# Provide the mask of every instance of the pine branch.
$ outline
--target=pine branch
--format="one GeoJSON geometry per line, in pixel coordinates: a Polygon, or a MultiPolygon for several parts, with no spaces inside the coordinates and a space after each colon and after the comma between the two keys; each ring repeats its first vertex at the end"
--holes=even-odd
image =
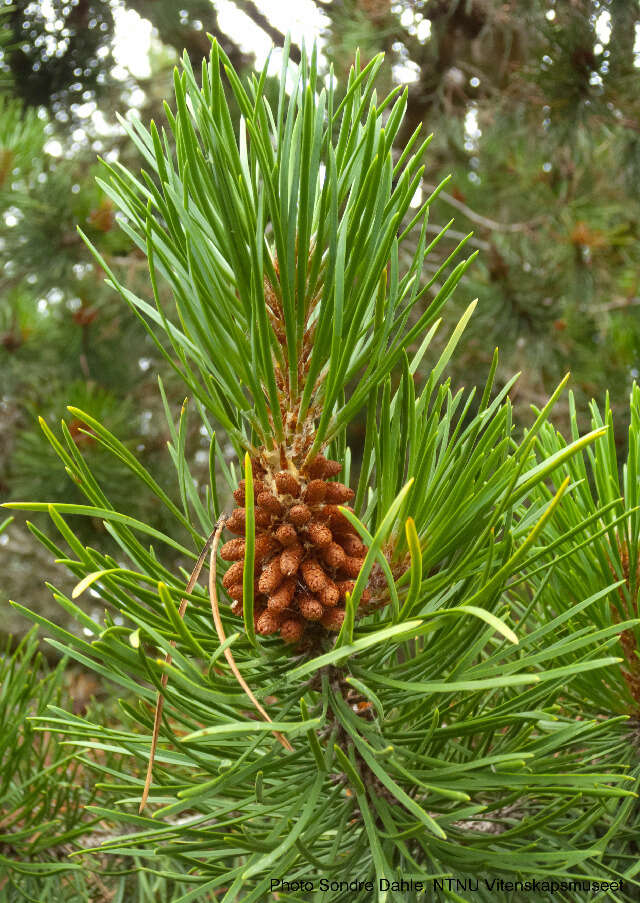
{"type": "MultiPolygon", "coordinates": [[[[442,189],[437,196],[450,206],[460,210],[468,219],[477,224],[490,231],[498,231],[510,233],[523,232],[528,232],[536,226],[548,220],[548,216],[540,216],[528,222],[516,223],[501,223],[485,216],[472,209],[467,205],[442,189]]],[[[424,182],[424,189],[429,193],[435,192],[438,186],[424,182]]]]}
{"type": "MultiPolygon", "coordinates": [[[[269,21],[268,17],[260,10],[252,0],[233,0],[235,6],[239,9],[264,31],[267,36],[271,39],[275,46],[283,47],[286,39],[285,35],[269,21]]],[[[291,59],[296,63],[300,64],[302,57],[300,47],[291,41],[289,53],[291,59]]]]}
{"type": "MultiPolygon", "coordinates": [[[[159,690],[156,700],[153,729],[146,777],[139,808],[139,814],[144,810],[147,800],[152,780],[153,768],[164,704],[164,697],[159,690]]],[[[216,537],[220,534],[224,521],[222,519],[220,524],[216,526],[216,530],[210,534],[200,554],[188,581],[185,592],[186,596],[181,599],[178,611],[178,618],[183,619],[188,602],[187,596],[192,592],[198,580],[208,549],[215,541],[216,537]]],[[[168,674],[165,670],[161,679],[162,691],[166,688],[168,681],[168,674]]],[[[172,659],[169,652],[165,656],[165,664],[170,666],[172,659]]]]}
{"type": "MultiPolygon", "coordinates": [[[[161,529],[132,514],[129,496],[117,508],[65,424],[59,435],[42,423],[50,445],[86,502],[11,502],[10,507],[49,515],[54,539],[32,524],[32,533],[78,582],[70,597],[56,589],[53,598],[83,629],[73,632],[17,603],[14,608],[45,628],[53,646],[119,688],[123,724],[50,707],[33,719],[39,730],[56,732],[73,746],[110,752],[121,764],[96,756],[93,768],[107,776],[100,818],[132,829],[107,839],[100,850],[157,864],[160,850],[169,864],[161,874],[200,882],[199,893],[224,887],[228,897],[264,898],[274,874],[322,875],[330,862],[335,880],[372,881],[412,874],[548,874],[551,865],[564,875],[609,875],[609,863],[621,860],[635,825],[634,756],[625,711],[640,700],[636,650],[638,563],[637,472],[640,398],[634,389],[632,449],[621,487],[610,423],[594,406],[591,432],[563,439],[549,421],[568,376],[539,408],[523,434],[514,431],[510,381],[496,389],[497,352],[482,392],[453,391],[446,372],[475,310],[473,301],[453,324],[441,312],[472,261],[451,255],[435,265],[431,255],[447,228],[431,239],[426,217],[437,190],[414,215],[410,205],[423,178],[421,156],[429,141],[393,156],[407,101],[396,93],[373,100],[379,57],[361,67],[358,55],[339,99],[319,78],[313,58],[286,72],[276,102],[263,79],[242,80],[216,42],[199,83],[186,54],[164,134],[135,120],[123,124],[146,160],[139,176],[118,163],[105,166],[104,190],[123,213],[124,234],[149,260],[150,300],[136,296],[92,246],[111,283],[196,400],[198,432],[209,437],[208,480],[195,480],[186,451],[190,427],[186,403],[175,421],[161,383],[176,489],[161,485],[132,450],[97,418],[72,407],[87,436],[120,466],[166,517],[161,529]],[[172,745],[156,755],[154,782],[163,805],[150,821],[131,814],[147,766],[146,798],[163,707],[172,745]],[[367,412],[357,476],[347,441],[359,412],[367,412]],[[102,524],[110,545],[98,548],[81,537],[81,520],[102,524]],[[91,587],[108,612],[91,616],[75,601],[91,587]],[[176,576],[167,558],[177,553],[197,566],[176,576]],[[196,584],[210,542],[209,592],[196,584]],[[224,528],[233,536],[219,549],[224,571],[218,581],[217,546],[224,528]],[[233,513],[221,515],[220,492],[234,496],[233,513]],[[141,701],[158,704],[153,725],[141,701]]],[[[455,5],[455,15],[474,15],[476,4],[455,5]]],[[[500,226],[464,207],[485,229],[500,226]]]]}

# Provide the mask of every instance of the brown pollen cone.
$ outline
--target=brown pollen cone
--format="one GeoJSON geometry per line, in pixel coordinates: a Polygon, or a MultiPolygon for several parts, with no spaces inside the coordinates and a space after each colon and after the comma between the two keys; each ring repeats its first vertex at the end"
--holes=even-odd
{"type": "MultiPolygon", "coordinates": [[[[255,513],[255,581],[254,620],[257,633],[264,636],[278,633],[286,643],[297,643],[309,627],[324,633],[338,631],[344,620],[345,593],[352,591],[368,549],[338,507],[351,501],[355,493],[347,486],[331,479],[339,474],[341,465],[318,454],[308,466],[299,470],[292,464],[276,473],[270,471],[253,461],[255,513]]],[[[220,554],[223,559],[232,563],[221,582],[233,600],[231,609],[234,614],[242,616],[242,590],[245,544],[245,482],[241,481],[233,496],[238,504],[225,525],[236,536],[222,546],[220,554]]],[[[370,593],[366,589],[362,601],[368,601],[370,593]]]]}

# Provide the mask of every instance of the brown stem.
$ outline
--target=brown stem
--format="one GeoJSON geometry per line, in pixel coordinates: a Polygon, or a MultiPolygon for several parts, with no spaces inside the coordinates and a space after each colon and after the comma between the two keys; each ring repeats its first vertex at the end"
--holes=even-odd
{"type": "MultiPolygon", "coordinates": [[[[241,10],[257,25],[263,30],[276,46],[282,47],[284,44],[285,36],[280,30],[276,28],[254,3],[250,0],[234,0],[237,7],[241,10]]],[[[289,57],[296,63],[300,63],[301,59],[301,51],[297,44],[292,42],[290,46],[289,57]]]]}
{"type": "MultiPolygon", "coordinates": [[[[139,809],[140,814],[145,807],[151,785],[153,768],[164,702],[164,698],[160,690],[157,695],[152,738],[145,784],[139,809]]],[[[214,540],[217,531],[221,531],[227,516],[222,515],[216,528],[207,539],[189,579],[186,589],[187,594],[191,593],[198,579],[209,547],[214,540]]],[[[187,604],[187,598],[182,598],[178,612],[180,619],[184,617],[187,604]]],[[[163,689],[167,686],[168,675],[166,671],[161,677],[161,685],[163,689]]],[[[171,654],[167,653],[165,657],[165,663],[170,664],[172,660],[171,654]]],[[[171,641],[171,647],[176,645],[176,641],[171,641]]]]}

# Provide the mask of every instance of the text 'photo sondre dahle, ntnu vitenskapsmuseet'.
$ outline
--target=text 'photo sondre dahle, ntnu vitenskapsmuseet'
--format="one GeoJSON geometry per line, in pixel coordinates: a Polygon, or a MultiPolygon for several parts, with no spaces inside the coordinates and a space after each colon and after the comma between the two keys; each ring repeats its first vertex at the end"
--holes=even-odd
{"type": "Polygon", "coordinates": [[[321,878],[317,880],[298,879],[290,881],[272,877],[270,884],[271,892],[291,893],[300,892],[345,893],[390,892],[411,894],[415,896],[423,894],[427,900],[434,899],[432,895],[440,890],[450,892],[457,891],[475,892],[486,891],[500,893],[508,892],[537,895],[542,893],[552,895],[570,892],[616,892],[624,889],[624,881],[581,881],[550,878],[546,880],[535,878],[510,881],[502,878],[460,879],[449,877],[421,880],[398,878],[393,880],[381,877],[376,882],[372,880],[365,881],[356,878],[350,881],[321,878]]]}

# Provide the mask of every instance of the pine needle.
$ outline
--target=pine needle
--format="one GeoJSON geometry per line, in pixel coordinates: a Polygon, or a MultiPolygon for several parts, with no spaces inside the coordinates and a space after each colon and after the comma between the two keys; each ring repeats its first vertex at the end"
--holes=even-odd
{"type": "MultiPolygon", "coordinates": [[[[218,524],[211,546],[209,581],[209,591],[214,623],[221,643],[224,643],[226,639],[219,611],[216,583],[216,561],[217,549],[221,533],[225,523],[222,519],[218,524]]],[[[236,679],[250,699],[254,706],[267,722],[273,721],[253,693],[242,676],[235,662],[230,648],[226,648],[223,653],[236,679]]],[[[293,752],[293,748],[287,739],[279,731],[274,731],[274,734],[287,751],[293,752]]]]}
{"type": "MultiPolygon", "coordinates": [[[[164,703],[164,698],[161,692],[158,692],[155,712],[152,738],[145,784],[138,813],[142,813],[147,801],[152,779],[153,767],[164,703]]],[[[209,536],[201,552],[187,584],[186,593],[190,594],[198,580],[208,549],[214,541],[216,534],[219,536],[226,519],[223,515],[219,520],[215,530],[209,536]]],[[[180,618],[184,617],[188,601],[186,597],[181,599],[178,613],[180,618]]],[[[167,686],[168,675],[166,671],[161,677],[161,685],[163,689],[167,686]]],[[[165,655],[165,663],[170,664],[172,660],[170,653],[165,655]]],[[[171,641],[171,645],[175,647],[175,641],[171,641]]]]}

